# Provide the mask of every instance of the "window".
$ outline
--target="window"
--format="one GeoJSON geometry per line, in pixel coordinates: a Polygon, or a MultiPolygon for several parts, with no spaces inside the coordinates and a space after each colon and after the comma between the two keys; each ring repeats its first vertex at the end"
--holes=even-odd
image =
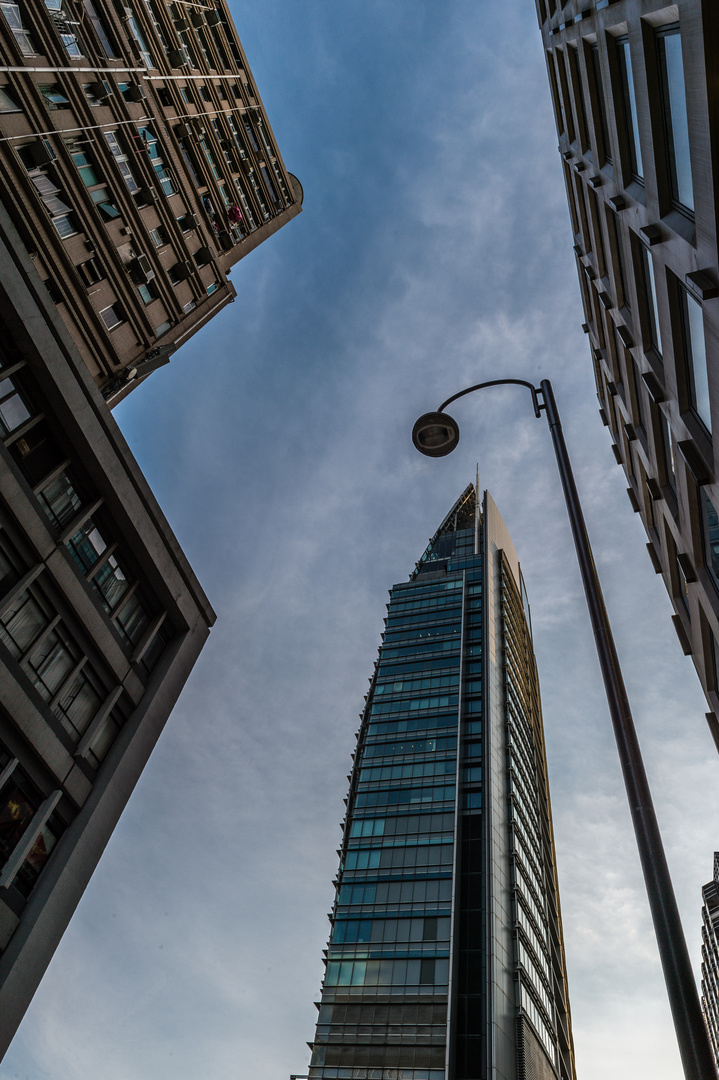
{"type": "Polygon", "coordinates": [[[662,91],[662,98],[665,134],[672,202],[680,210],[693,214],[694,203],[685,89],[681,40],[678,25],[659,32],[657,37],[662,91]]]}
{"type": "Polygon", "coordinates": [[[215,179],[219,180],[221,176],[216,160],[212,151],[209,147],[205,138],[203,136],[199,141],[205,157],[215,179]]]}
{"type": "Polygon", "coordinates": [[[249,138],[252,148],[255,152],[259,152],[259,147],[251,124],[247,119],[244,124],[246,132],[249,138]]]}
{"type": "Polygon", "coordinates": [[[175,193],[172,177],[165,167],[162,157],[160,155],[158,141],[149,127],[139,127],[138,132],[145,145],[157,179],[164,194],[169,196],[175,193]]]}
{"type": "Polygon", "coordinates": [[[45,6],[50,13],[53,22],[67,54],[72,58],[79,58],[83,56],[74,27],[78,25],[77,21],[73,19],[68,19],[67,14],[63,8],[63,0],[45,0],[45,6]]]}
{"type": "Polygon", "coordinates": [[[165,245],[169,242],[166,231],[162,225],[149,230],[149,234],[154,246],[159,248],[165,245]]]}
{"type": "Polygon", "coordinates": [[[139,186],[136,181],[128,164],[128,158],[123,152],[115,132],[105,132],[104,135],[109,148],[116,162],[118,168],[131,194],[139,190],[139,186]]]}
{"type": "Polygon", "coordinates": [[[213,281],[206,289],[207,295],[210,295],[216,291],[219,287],[219,283],[217,281],[213,281]]]}
{"type": "Polygon", "coordinates": [[[185,104],[194,104],[190,87],[179,87],[180,96],[185,104]]]}
{"type": "Polygon", "coordinates": [[[92,0],[83,0],[83,5],[106,57],[110,59],[116,59],[117,55],[105,28],[93,5],[92,0]]]}
{"type": "Polygon", "coordinates": [[[660,409],[659,414],[661,438],[661,453],[665,471],[666,481],[671,490],[676,494],[676,486],[675,463],[670,425],[664,412],[660,409]]]}
{"type": "Polygon", "coordinates": [[[649,428],[649,420],[647,412],[647,407],[640,372],[636,361],[633,361],[634,380],[637,409],[637,426],[645,436],[649,428]]]}
{"type": "Polygon", "coordinates": [[[14,431],[29,419],[31,414],[28,407],[16,386],[12,378],[5,378],[0,383],[0,434],[7,435],[14,431]]]}
{"type": "Polygon", "coordinates": [[[91,191],[91,197],[104,219],[110,220],[120,217],[119,211],[111,200],[110,194],[107,188],[103,186],[91,191]]]}
{"type": "Polygon", "coordinates": [[[134,15],[130,14],[127,19],[127,23],[133,36],[139,47],[141,57],[143,62],[147,68],[152,68],[155,66],[149,49],[136,20],[134,15]]]}
{"type": "Polygon", "coordinates": [[[274,203],[276,204],[280,201],[266,166],[261,166],[261,172],[265,181],[267,188],[274,203]]]}
{"type": "Polygon", "coordinates": [[[66,109],[70,107],[70,103],[68,99],[62,92],[60,88],[57,84],[39,84],[38,88],[45,102],[46,106],[49,110],[66,109]]]}
{"type": "Polygon", "coordinates": [[[11,3],[2,2],[0,6],[6,21],[15,39],[15,41],[23,55],[30,56],[36,55],[37,51],[29,33],[23,26],[18,5],[11,3]]]}
{"type": "Polygon", "coordinates": [[[155,328],[154,332],[157,339],[161,338],[167,331],[171,328],[172,324],[170,321],[165,321],[155,328]]]}
{"type": "Polygon", "coordinates": [[[211,103],[211,96],[206,86],[199,86],[199,91],[203,102],[207,103],[211,103]]]}
{"type": "Polygon", "coordinates": [[[199,170],[192,153],[184,138],[178,138],[178,143],[181,153],[195,186],[200,187],[201,183],[199,176],[199,170]]]}
{"type": "Polygon", "coordinates": [[[625,133],[628,145],[630,168],[633,179],[642,184],[644,175],[639,133],[636,97],[635,93],[629,41],[626,37],[618,40],[617,45],[625,133]]]}
{"type": "Polygon", "coordinates": [[[682,289],[685,356],[691,405],[708,430],[712,430],[703,315],[701,305],[682,289]]]}
{"type": "Polygon", "coordinates": [[[643,272],[650,344],[661,357],[662,353],[662,342],[660,325],[658,315],[657,292],[655,274],[652,257],[649,251],[642,244],[640,251],[643,272]]]}
{"type": "Polygon", "coordinates": [[[93,257],[78,265],[77,269],[85,285],[89,287],[99,282],[104,279],[105,274],[101,264],[97,258],[93,257]]]}
{"type": "MultiPolygon", "coordinates": [[[[0,868],[5,865],[28,829],[32,827],[32,823],[44,802],[42,794],[28,778],[22,769],[15,767],[0,794],[0,868]]],[[[63,830],[62,823],[56,814],[50,814],[41,826],[42,814],[36,825],[36,837],[29,853],[11,883],[25,899],[29,896],[38,877],[63,830]]],[[[4,766],[9,760],[9,755],[1,754],[0,760],[4,766]]]]}
{"type": "Polygon", "coordinates": [[[82,500],[76,488],[75,481],[64,467],[60,472],[47,482],[38,494],[39,501],[54,526],[58,528],[72,519],[82,506],[82,500]]]}
{"type": "Polygon", "coordinates": [[[9,113],[22,111],[16,103],[8,90],[7,86],[0,87],[0,113],[9,113]]]}
{"type": "Polygon", "coordinates": [[[104,322],[108,330],[112,330],[124,321],[124,316],[119,304],[114,304],[100,311],[100,315],[104,322]]]}
{"type": "Polygon", "coordinates": [[[153,283],[148,284],[139,284],[137,287],[137,291],[144,305],[147,305],[157,298],[157,293],[156,288],[153,283]]]}
{"type": "Polygon", "coordinates": [[[618,215],[615,211],[611,211],[610,214],[616,258],[615,265],[615,279],[618,286],[619,298],[619,304],[629,309],[630,303],[627,288],[626,264],[625,262],[622,233],[618,215]]]}
{"type": "Polygon", "coordinates": [[[716,583],[719,587],[719,516],[713,503],[706,494],[706,490],[702,487],[701,496],[703,525],[704,553],[705,563],[716,583]]]}
{"type": "Polygon", "coordinates": [[[597,117],[598,123],[595,128],[599,137],[598,156],[600,164],[612,164],[611,146],[607,116],[599,48],[596,44],[590,47],[590,52],[597,106],[597,117]]]}

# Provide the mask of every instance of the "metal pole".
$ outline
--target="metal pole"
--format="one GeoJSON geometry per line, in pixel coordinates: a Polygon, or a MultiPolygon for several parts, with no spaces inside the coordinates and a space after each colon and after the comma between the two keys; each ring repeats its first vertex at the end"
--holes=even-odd
{"type": "Polygon", "coordinates": [[[614,730],[664,974],[685,1076],[689,1080],[717,1080],[717,1072],[704,1021],[681,922],[623,679],[567,451],[550,381],[542,380],[540,387],[556,455],[614,730]]]}

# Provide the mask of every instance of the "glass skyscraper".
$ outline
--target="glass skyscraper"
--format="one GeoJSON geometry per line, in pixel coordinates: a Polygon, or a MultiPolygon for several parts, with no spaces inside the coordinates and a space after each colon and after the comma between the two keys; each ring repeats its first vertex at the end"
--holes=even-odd
{"type": "Polygon", "coordinates": [[[392,588],[384,635],[362,719],[352,773],[324,980],[309,1075],[314,1080],[572,1080],[575,1073],[541,713],[528,604],[517,558],[503,521],[487,492],[480,512],[474,487],[470,484],[444,520],[407,581],[392,588]]]}

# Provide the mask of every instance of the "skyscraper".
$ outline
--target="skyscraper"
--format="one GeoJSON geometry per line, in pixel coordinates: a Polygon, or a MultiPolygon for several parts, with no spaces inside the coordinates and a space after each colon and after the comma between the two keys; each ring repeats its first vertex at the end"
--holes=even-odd
{"type": "Polygon", "coordinates": [[[4,209],[0,206],[0,661],[0,1058],[4,1054],[82,895],[215,620],[212,608],[70,337],[4,209]]]}
{"type": "Polygon", "coordinates": [[[719,426],[719,261],[717,245],[718,145],[717,96],[713,71],[719,27],[719,6],[699,0],[614,0],[567,0],[537,0],[571,223],[575,257],[601,417],[611,437],[614,456],[627,475],[629,501],[647,529],[649,557],[656,572],[662,575],[675,610],[673,620],[683,651],[692,656],[711,710],[706,717],[719,749],[719,488],[712,432],[719,426]]]}
{"type": "Polygon", "coordinates": [[[701,981],[702,1003],[705,1019],[717,1065],[719,1067],[719,852],[714,852],[713,880],[702,888],[703,901],[702,914],[702,948],[701,981]]]}
{"type": "Polygon", "coordinates": [[[487,492],[481,513],[473,485],[468,486],[444,520],[407,581],[392,588],[384,635],[362,718],[351,779],[324,982],[309,1074],[312,1080],[446,1080],[574,1079],[575,1073],[541,713],[528,604],[517,557],[503,521],[487,492]]]}
{"type": "Polygon", "coordinates": [[[237,295],[228,275],[235,263],[301,211],[302,187],[286,169],[225,0],[198,3],[146,0],[21,0],[0,3],[0,197],[105,400],[115,404],[237,295]]]}

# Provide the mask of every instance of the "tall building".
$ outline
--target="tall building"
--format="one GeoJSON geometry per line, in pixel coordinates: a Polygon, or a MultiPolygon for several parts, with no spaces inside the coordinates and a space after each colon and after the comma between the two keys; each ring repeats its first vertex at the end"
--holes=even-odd
{"type": "Polygon", "coordinates": [[[209,632],[215,616],[199,584],[5,211],[0,207],[0,645],[0,1057],[4,1054],[72,915],[209,632]]]}
{"type": "Polygon", "coordinates": [[[471,484],[443,521],[408,581],[392,588],[384,635],[362,718],[351,777],[324,980],[309,1073],[311,1080],[354,1078],[361,1080],[485,1080],[574,1080],[575,1073],[541,713],[528,604],[517,557],[503,521],[488,493],[481,513],[471,484]]]}
{"type": "Polygon", "coordinates": [[[719,7],[704,0],[593,0],[537,0],[569,207],[580,288],[602,422],[608,427],[615,459],[625,469],[631,506],[640,514],[649,537],[648,550],[655,571],[662,575],[675,609],[673,620],[683,651],[692,656],[711,709],[707,717],[719,749],[719,488],[712,432],[719,426],[719,256],[717,248],[719,93],[712,73],[719,31],[719,7]]]}
{"type": "Polygon", "coordinates": [[[719,1066],[719,852],[714,852],[713,880],[702,888],[703,899],[702,918],[702,953],[701,976],[702,1006],[709,1035],[717,1066],[719,1066]]]}
{"type": "Polygon", "coordinates": [[[157,0],[2,0],[0,20],[0,197],[93,378],[111,404],[119,400],[237,295],[228,277],[231,266],[301,211],[302,186],[286,169],[225,0],[161,2],[157,0]]]}

